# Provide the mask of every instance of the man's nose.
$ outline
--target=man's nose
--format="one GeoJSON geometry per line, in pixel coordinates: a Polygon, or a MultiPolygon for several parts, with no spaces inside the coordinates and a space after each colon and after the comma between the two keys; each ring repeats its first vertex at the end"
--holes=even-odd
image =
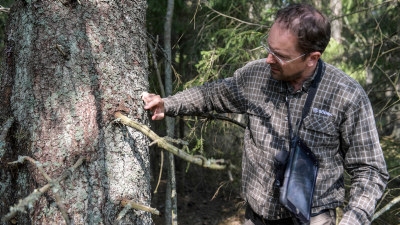
{"type": "Polygon", "coordinates": [[[274,56],[270,53],[268,53],[266,60],[267,63],[270,64],[276,63],[276,60],[274,56]]]}

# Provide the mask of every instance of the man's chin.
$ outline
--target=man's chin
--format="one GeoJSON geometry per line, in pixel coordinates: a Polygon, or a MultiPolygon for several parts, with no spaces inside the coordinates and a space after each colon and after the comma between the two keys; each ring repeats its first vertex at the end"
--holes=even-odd
{"type": "Polygon", "coordinates": [[[280,73],[275,72],[271,71],[271,77],[276,80],[281,81],[283,81],[284,80],[280,73]]]}

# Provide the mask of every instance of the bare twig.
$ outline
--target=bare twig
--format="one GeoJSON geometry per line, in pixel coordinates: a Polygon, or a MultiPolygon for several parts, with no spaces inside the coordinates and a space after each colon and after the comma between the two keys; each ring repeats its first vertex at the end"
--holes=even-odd
{"type": "Polygon", "coordinates": [[[134,128],[138,130],[147,136],[158,144],[158,146],[185,160],[191,163],[207,168],[218,170],[222,170],[226,169],[231,165],[226,161],[222,159],[217,160],[213,159],[208,159],[204,160],[199,157],[193,156],[178,148],[168,142],[163,138],[160,137],[155,133],[147,126],[134,121],[123,115],[119,112],[115,112],[115,116],[119,121],[121,123],[130,127],[134,128]]]}
{"type": "Polygon", "coordinates": [[[212,119],[214,120],[216,119],[230,122],[235,124],[241,127],[242,128],[246,128],[246,125],[235,120],[228,117],[216,114],[204,114],[206,115],[201,115],[198,117],[204,117],[208,119],[212,119]]]}
{"type": "Polygon", "coordinates": [[[6,8],[0,5],[0,12],[3,13],[9,13],[10,12],[10,8],[6,8]]]}
{"type": "Polygon", "coordinates": [[[216,191],[211,199],[211,201],[215,199],[217,196],[221,188],[229,183],[229,181],[225,181],[224,183],[223,181],[216,191]]]}
{"type": "Polygon", "coordinates": [[[237,18],[230,16],[229,16],[218,11],[212,8],[207,4],[205,4],[205,6],[215,13],[219,15],[233,20],[246,25],[252,26],[267,27],[267,26],[260,24],[253,23],[241,20],[237,18]]]}
{"type": "Polygon", "coordinates": [[[130,209],[135,209],[147,212],[149,212],[156,215],[160,215],[160,214],[159,210],[143,205],[127,199],[123,199],[120,204],[124,207],[118,215],[116,221],[115,220],[114,224],[119,224],[119,222],[126,214],[130,209]]]}
{"type": "Polygon", "coordinates": [[[372,219],[372,221],[374,220],[390,209],[390,208],[399,202],[400,202],[400,196],[397,196],[397,197],[393,199],[381,209],[377,212],[374,215],[372,219]]]}
{"type": "MultiPolygon", "coordinates": [[[[63,172],[63,174],[58,178],[52,182],[47,184],[39,189],[35,189],[30,195],[23,199],[19,201],[19,203],[13,207],[10,207],[10,212],[2,218],[3,223],[4,222],[8,222],[7,221],[14,217],[17,212],[25,212],[25,207],[32,205],[39,199],[41,195],[47,191],[56,184],[57,184],[65,179],[69,176],[83,163],[84,159],[84,157],[80,157],[74,165],[63,172]]],[[[19,157],[18,161],[12,162],[8,164],[11,164],[21,163],[25,160],[30,160],[26,157],[19,157]]]]}
{"type": "Polygon", "coordinates": [[[156,54],[157,56],[156,51],[157,53],[156,48],[157,48],[159,39],[157,35],[156,40],[154,46],[150,43],[150,41],[147,42],[149,48],[153,59],[154,70],[155,69],[158,81],[160,87],[159,87],[161,92],[161,96],[164,97],[165,97],[165,91],[161,76],[158,66],[158,64],[157,59],[156,54]]]}
{"type": "Polygon", "coordinates": [[[126,199],[121,201],[122,206],[127,207],[128,207],[139,210],[149,212],[156,215],[160,215],[160,211],[155,208],[152,208],[135,202],[131,200],[126,200],[126,199]]]}
{"type": "MultiPolygon", "coordinates": [[[[65,207],[58,193],[54,191],[53,192],[55,200],[55,201],[67,225],[71,224],[71,222],[68,215],[65,207]]],[[[47,174],[43,168],[41,163],[28,156],[23,156],[22,159],[23,157],[22,161],[25,160],[27,160],[37,167],[38,169],[49,183],[53,183],[55,185],[59,185],[55,183],[54,183],[50,176],[47,174]]],[[[21,161],[20,159],[17,161],[21,161]]]]}
{"type": "Polygon", "coordinates": [[[160,165],[161,163],[160,168],[159,175],[158,179],[157,184],[153,193],[156,194],[158,192],[158,188],[161,181],[163,168],[164,160],[164,152],[162,151],[159,153],[161,154],[160,165]]]}
{"type": "MultiPolygon", "coordinates": [[[[158,37],[157,35],[156,40],[154,46],[150,43],[150,41],[147,42],[153,59],[153,63],[155,71],[156,71],[158,81],[160,88],[162,98],[163,97],[165,97],[165,91],[161,76],[158,66],[156,54],[156,49],[158,45],[158,37]]],[[[157,192],[161,179],[163,170],[164,158],[164,153],[165,152],[161,151],[161,165],[160,167],[158,180],[154,193],[158,193],[157,192]]]]}

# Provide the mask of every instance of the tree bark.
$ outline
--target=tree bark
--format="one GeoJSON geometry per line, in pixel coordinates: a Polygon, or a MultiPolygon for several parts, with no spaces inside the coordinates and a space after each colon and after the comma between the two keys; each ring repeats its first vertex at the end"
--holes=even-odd
{"type": "Polygon", "coordinates": [[[37,189],[47,184],[44,173],[54,180],[73,165],[78,158],[83,156],[86,160],[71,175],[33,202],[27,213],[18,213],[12,222],[20,224],[65,224],[66,222],[56,201],[62,201],[69,219],[73,224],[152,224],[150,212],[130,209],[121,219],[117,220],[119,213],[123,210],[122,201],[132,201],[144,206],[150,206],[150,180],[148,140],[142,133],[131,128],[113,123],[115,111],[120,111],[132,118],[145,123],[149,123],[139,95],[148,88],[147,73],[146,36],[145,25],[146,1],[75,1],[71,0],[51,1],[17,1],[11,10],[6,41],[4,68],[0,78],[0,125],[10,117],[14,117],[14,122],[9,131],[0,155],[0,215],[5,215],[11,206],[37,189]],[[23,163],[17,167],[7,163],[17,160],[18,155],[29,156],[40,164],[45,172],[40,170],[33,164],[23,163]]]}

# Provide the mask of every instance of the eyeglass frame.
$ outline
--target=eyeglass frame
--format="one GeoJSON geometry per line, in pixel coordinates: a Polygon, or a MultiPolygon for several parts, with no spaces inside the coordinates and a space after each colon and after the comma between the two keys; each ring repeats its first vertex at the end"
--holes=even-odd
{"type": "Polygon", "coordinates": [[[264,35],[260,42],[262,46],[263,47],[264,47],[267,52],[267,54],[271,54],[275,59],[277,59],[280,64],[283,65],[287,64],[296,60],[306,55],[306,53],[304,53],[301,55],[293,59],[285,60],[281,59],[280,57],[276,55],[276,53],[272,51],[269,47],[269,44],[265,41],[268,39],[268,35],[264,35]]]}

